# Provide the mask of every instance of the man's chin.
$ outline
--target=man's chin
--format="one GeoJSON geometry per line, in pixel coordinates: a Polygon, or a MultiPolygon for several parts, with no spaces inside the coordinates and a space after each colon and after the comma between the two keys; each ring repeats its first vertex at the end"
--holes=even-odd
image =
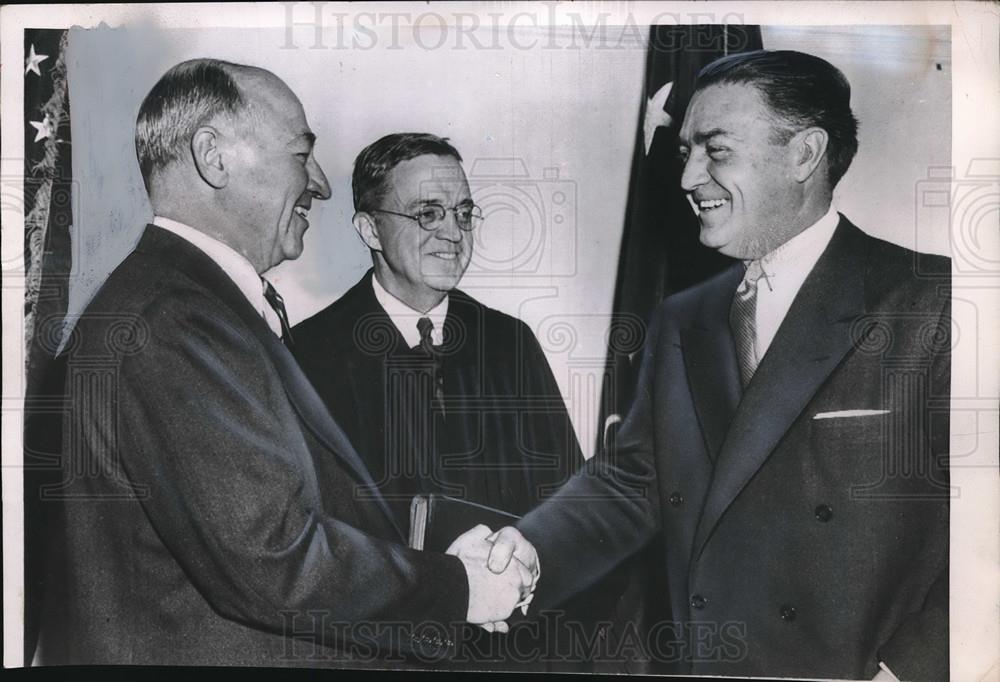
{"type": "Polygon", "coordinates": [[[279,263],[289,260],[295,260],[299,258],[304,251],[304,243],[300,238],[295,244],[285,247],[282,251],[282,257],[279,263]]]}
{"type": "Polygon", "coordinates": [[[461,274],[452,273],[430,272],[424,272],[422,278],[424,284],[431,289],[443,293],[447,293],[457,287],[461,279],[461,274]]]}
{"type": "Polygon", "coordinates": [[[725,247],[726,243],[720,229],[717,227],[706,226],[704,222],[700,222],[700,226],[699,239],[701,244],[714,250],[719,250],[725,247]]]}
{"type": "Polygon", "coordinates": [[[430,286],[440,291],[446,291],[456,287],[465,273],[466,267],[462,266],[459,261],[447,261],[436,259],[429,262],[425,261],[422,268],[422,279],[430,286]]]}

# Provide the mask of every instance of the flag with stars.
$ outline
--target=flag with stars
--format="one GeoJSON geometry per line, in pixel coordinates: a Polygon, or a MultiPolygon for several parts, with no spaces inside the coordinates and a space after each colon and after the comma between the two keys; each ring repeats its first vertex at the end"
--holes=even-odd
{"type": "Polygon", "coordinates": [[[677,136],[698,73],[703,66],[726,54],[762,49],[760,27],[743,25],[707,25],[685,26],[662,25],[651,27],[643,98],[640,110],[624,232],[621,243],[600,424],[598,452],[604,448],[631,399],[634,382],[634,359],[644,339],[644,330],[653,309],[666,296],[692,286],[726,267],[732,260],[700,244],[696,218],[680,186],[682,166],[677,157],[677,136]]]}
{"type": "Polygon", "coordinates": [[[65,29],[25,29],[24,34],[24,158],[23,189],[4,188],[5,200],[14,196],[23,197],[24,225],[26,388],[24,407],[24,546],[25,604],[24,608],[25,660],[31,662],[37,630],[37,615],[43,588],[39,567],[45,542],[46,510],[40,493],[43,486],[57,483],[61,435],[62,374],[53,356],[59,340],[66,311],[71,261],[70,232],[73,219],[72,165],[70,139],[70,112],[65,55],[68,33],[65,29]]]}
{"type": "Polygon", "coordinates": [[[54,335],[53,327],[61,325],[67,302],[71,255],[69,234],[72,221],[72,179],[69,96],[64,56],[68,32],[60,29],[27,29],[24,33],[24,187],[26,296],[25,301],[25,328],[29,376],[34,355],[40,352],[35,341],[35,331],[54,335]]]}

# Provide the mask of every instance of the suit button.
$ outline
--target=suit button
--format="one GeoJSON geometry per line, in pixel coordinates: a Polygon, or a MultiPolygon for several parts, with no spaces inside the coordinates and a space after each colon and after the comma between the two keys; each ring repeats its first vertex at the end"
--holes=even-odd
{"type": "Polygon", "coordinates": [[[707,602],[707,599],[701,595],[696,594],[691,596],[690,601],[690,605],[693,609],[700,610],[704,609],[707,602]]]}
{"type": "Polygon", "coordinates": [[[674,507],[679,507],[683,503],[684,499],[682,495],[676,491],[669,496],[668,500],[670,504],[674,507]]]}
{"type": "Polygon", "coordinates": [[[817,506],[814,510],[814,515],[817,520],[823,523],[830,521],[833,515],[833,510],[829,505],[823,504],[817,506]]]}
{"type": "Polygon", "coordinates": [[[791,622],[795,620],[796,616],[796,610],[793,606],[789,605],[783,605],[780,609],[780,615],[781,619],[787,622],[791,622]]]}

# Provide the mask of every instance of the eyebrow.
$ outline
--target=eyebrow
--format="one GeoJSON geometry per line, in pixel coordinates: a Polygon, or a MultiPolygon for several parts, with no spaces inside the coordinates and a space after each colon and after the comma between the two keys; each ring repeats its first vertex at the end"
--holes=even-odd
{"type": "MultiPolygon", "coordinates": [[[[416,208],[426,206],[435,205],[444,207],[445,205],[443,201],[439,199],[416,199],[408,204],[408,206],[416,208]]],[[[459,201],[455,206],[456,207],[470,205],[474,205],[474,201],[470,198],[459,201]]]]}
{"type": "Polygon", "coordinates": [[[442,201],[438,199],[420,199],[418,198],[408,203],[407,206],[410,207],[415,208],[433,205],[443,206],[444,205],[442,201]]]}
{"type": "MultiPolygon", "coordinates": [[[[722,136],[733,136],[731,132],[721,128],[714,128],[707,131],[694,133],[693,138],[694,144],[703,144],[715,137],[722,136]]],[[[682,145],[686,144],[686,140],[681,140],[682,145]]]]}

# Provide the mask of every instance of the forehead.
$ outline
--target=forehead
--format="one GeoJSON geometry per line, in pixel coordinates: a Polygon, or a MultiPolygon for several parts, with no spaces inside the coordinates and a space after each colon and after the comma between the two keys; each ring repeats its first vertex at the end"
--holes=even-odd
{"type": "Polygon", "coordinates": [[[386,179],[387,193],[394,193],[405,201],[433,198],[447,198],[469,194],[467,179],[459,161],[451,156],[421,155],[409,160],[403,161],[392,168],[386,179]]]}
{"type": "Polygon", "coordinates": [[[249,98],[252,107],[261,123],[287,131],[287,136],[292,137],[309,131],[304,110],[298,98],[285,83],[271,73],[265,72],[248,77],[243,84],[243,91],[249,98]]]}
{"type": "Polygon", "coordinates": [[[698,137],[713,133],[721,133],[738,136],[761,130],[770,131],[775,120],[774,115],[764,101],[757,88],[746,84],[715,84],[696,92],[688,106],[680,133],[682,142],[690,144],[699,142],[698,137]]]}

